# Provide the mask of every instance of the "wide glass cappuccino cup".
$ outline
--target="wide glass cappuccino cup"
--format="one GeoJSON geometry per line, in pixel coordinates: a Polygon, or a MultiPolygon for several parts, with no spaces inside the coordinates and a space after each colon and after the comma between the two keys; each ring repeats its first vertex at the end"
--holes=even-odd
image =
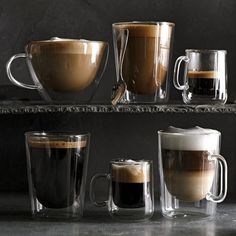
{"type": "Polygon", "coordinates": [[[168,218],[192,218],[211,217],[215,216],[217,203],[221,202],[225,199],[227,191],[227,164],[224,158],[219,154],[220,146],[220,137],[221,135],[219,131],[210,129],[204,129],[199,127],[195,127],[190,129],[181,129],[173,127],[170,127],[163,131],[158,131],[158,143],[159,153],[158,153],[161,190],[161,195],[160,197],[162,214],[168,218]]]}
{"type": "Polygon", "coordinates": [[[16,54],[10,58],[6,65],[7,74],[10,81],[16,86],[28,89],[36,89],[46,102],[65,101],[83,103],[87,103],[91,101],[100,82],[108,60],[109,48],[108,43],[100,41],[92,41],[81,39],[67,39],[53,38],[49,40],[37,41],[30,42],[25,48],[25,53],[16,54]],[[17,80],[13,75],[11,69],[12,62],[18,58],[25,58],[33,83],[32,85],[26,84],[17,80]]]}
{"type": "Polygon", "coordinates": [[[174,23],[166,22],[122,22],[113,24],[113,38],[115,57],[116,66],[117,84],[114,88],[113,103],[147,103],[166,102],[168,99],[169,84],[168,80],[169,70],[172,48],[174,25],[174,23]]]}

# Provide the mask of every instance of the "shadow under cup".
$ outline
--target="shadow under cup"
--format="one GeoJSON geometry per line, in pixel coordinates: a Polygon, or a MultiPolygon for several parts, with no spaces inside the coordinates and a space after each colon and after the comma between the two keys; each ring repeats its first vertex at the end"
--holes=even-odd
{"type": "Polygon", "coordinates": [[[89,135],[80,135],[49,133],[38,133],[28,132],[26,135],[27,161],[28,167],[28,175],[32,212],[33,215],[38,216],[54,217],[58,218],[63,217],[78,217],[82,216],[85,187],[85,183],[87,170],[87,165],[89,141],[89,135]]]}

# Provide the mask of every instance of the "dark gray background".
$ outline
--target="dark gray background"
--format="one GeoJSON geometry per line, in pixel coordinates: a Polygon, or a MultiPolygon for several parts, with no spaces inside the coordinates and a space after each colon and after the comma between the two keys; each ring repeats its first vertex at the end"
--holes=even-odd
{"type": "MultiPolygon", "coordinates": [[[[96,96],[95,102],[109,102],[111,89],[116,80],[115,75],[113,54],[111,26],[112,22],[138,20],[167,21],[176,22],[174,43],[173,62],[178,56],[183,54],[185,48],[201,48],[224,49],[228,50],[229,86],[229,102],[236,100],[236,2],[232,0],[140,0],[102,0],[96,1],[64,0],[0,0],[0,97],[2,101],[14,98],[20,99],[24,98],[39,99],[38,93],[10,86],[5,73],[5,64],[9,57],[16,53],[23,52],[25,45],[32,40],[47,39],[53,36],[73,38],[82,38],[107,41],[110,43],[111,53],[108,66],[96,96]]],[[[24,144],[24,132],[31,130],[69,130],[90,131],[92,136],[88,181],[94,173],[107,171],[109,160],[119,157],[128,157],[154,159],[155,181],[155,190],[158,191],[157,159],[157,139],[156,130],[165,128],[169,125],[175,125],[181,127],[190,127],[196,125],[217,129],[222,132],[222,153],[227,159],[229,166],[229,190],[228,199],[235,199],[236,195],[235,181],[236,175],[235,169],[236,161],[236,119],[235,114],[127,114],[79,114],[64,114],[0,115],[0,191],[27,191],[26,166],[24,144]]],[[[14,74],[23,81],[30,83],[24,63],[16,63],[14,74]]],[[[181,96],[179,92],[174,90],[171,84],[171,99],[181,101],[181,96]]]]}

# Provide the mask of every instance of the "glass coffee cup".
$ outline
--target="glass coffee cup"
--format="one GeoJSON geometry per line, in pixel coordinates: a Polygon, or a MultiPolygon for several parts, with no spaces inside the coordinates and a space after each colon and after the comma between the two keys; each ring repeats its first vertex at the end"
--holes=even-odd
{"type": "Polygon", "coordinates": [[[89,144],[90,134],[80,134],[69,132],[26,132],[25,135],[27,162],[28,174],[29,190],[31,205],[31,211],[33,216],[37,218],[80,219],[83,214],[84,200],[88,158],[89,144]]]}
{"type": "Polygon", "coordinates": [[[221,135],[219,131],[210,129],[204,129],[199,127],[195,127],[190,129],[182,129],[173,127],[169,127],[168,129],[162,131],[158,131],[158,144],[159,152],[158,156],[159,162],[159,168],[161,188],[161,195],[160,197],[162,214],[168,218],[192,218],[211,217],[215,216],[217,203],[221,202],[225,199],[227,191],[227,164],[225,160],[220,154],[220,137],[221,135]]]}
{"type": "Polygon", "coordinates": [[[10,58],[6,65],[6,69],[9,80],[16,86],[28,89],[36,89],[45,101],[50,102],[61,102],[65,101],[83,103],[87,103],[91,101],[99,84],[107,64],[109,49],[108,43],[100,41],[92,41],[81,39],[67,39],[54,38],[47,40],[30,42],[25,48],[25,53],[16,54],[10,58]],[[25,84],[17,80],[13,75],[11,71],[12,62],[18,58],[25,58],[33,83],[32,85],[25,84]]]}
{"type": "Polygon", "coordinates": [[[174,23],[166,22],[143,22],[135,21],[133,22],[125,22],[115,23],[112,25],[113,29],[113,36],[114,48],[116,67],[117,83],[114,88],[114,92],[112,100],[112,104],[121,103],[148,103],[165,102],[168,100],[169,82],[168,83],[169,66],[171,57],[174,27],[174,23]]]}
{"type": "Polygon", "coordinates": [[[152,162],[147,160],[138,160],[122,159],[118,159],[110,162],[110,174],[98,174],[94,175],[91,181],[90,186],[90,198],[93,203],[97,206],[107,206],[110,215],[114,218],[118,220],[125,221],[143,221],[147,220],[151,218],[154,212],[153,182],[152,169],[152,162]],[[98,178],[106,178],[109,183],[109,195],[107,201],[97,202],[96,197],[94,191],[95,183],[98,178]]]}
{"type": "Polygon", "coordinates": [[[175,63],[173,80],[175,88],[183,91],[182,95],[184,103],[189,104],[225,104],[227,100],[227,63],[226,59],[227,51],[223,50],[208,50],[190,49],[185,50],[186,55],[178,58],[175,63]],[[180,67],[182,62],[185,62],[183,81],[183,85],[181,85],[179,79],[180,67]]]}

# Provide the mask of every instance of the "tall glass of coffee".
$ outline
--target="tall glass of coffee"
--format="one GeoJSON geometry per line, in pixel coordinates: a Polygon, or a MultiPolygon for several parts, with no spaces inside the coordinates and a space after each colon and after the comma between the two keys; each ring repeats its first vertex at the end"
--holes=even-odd
{"type": "Polygon", "coordinates": [[[161,198],[160,196],[162,214],[168,218],[180,218],[191,217],[195,218],[204,217],[211,217],[215,215],[217,203],[221,202],[225,199],[227,191],[227,164],[224,158],[219,154],[220,146],[220,137],[221,135],[219,131],[210,129],[204,129],[199,127],[195,127],[190,129],[182,129],[173,127],[169,127],[167,130],[158,132],[159,162],[159,168],[161,188],[161,198]]]}
{"type": "Polygon", "coordinates": [[[83,213],[84,198],[87,169],[89,142],[89,134],[79,134],[67,132],[60,133],[54,132],[28,132],[25,134],[26,140],[26,148],[28,173],[29,189],[31,204],[32,215],[36,217],[63,218],[80,218],[83,213]]]}
{"type": "Polygon", "coordinates": [[[113,24],[113,37],[115,57],[116,64],[117,84],[115,87],[115,94],[113,97],[113,101],[124,103],[147,103],[166,102],[168,98],[168,93],[169,89],[168,78],[169,66],[171,57],[173,36],[174,27],[174,23],[166,22],[136,22],[122,22],[113,24]],[[115,99],[117,95],[119,99],[115,99]],[[119,93],[120,89],[123,92],[119,93]]]}
{"type": "Polygon", "coordinates": [[[186,55],[185,56],[181,56],[177,59],[175,64],[173,80],[175,88],[183,91],[182,95],[184,103],[189,104],[222,104],[226,103],[227,99],[227,64],[226,59],[227,51],[223,50],[209,50],[189,49],[185,51],[186,55]],[[184,73],[184,79],[183,77],[184,84],[181,86],[179,80],[180,66],[182,62],[185,62],[184,73]]]}
{"type": "Polygon", "coordinates": [[[92,179],[90,185],[90,197],[92,202],[97,206],[103,206],[107,205],[110,215],[116,219],[120,220],[131,221],[142,221],[147,220],[152,217],[154,210],[153,186],[152,175],[152,162],[147,160],[136,160],[122,159],[118,159],[110,162],[110,174],[96,174],[92,179]],[[105,178],[109,181],[109,194],[108,201],[102,202],[97,202],[94,192],[94,186],[97,179],[102,177],[105,178]]]}

